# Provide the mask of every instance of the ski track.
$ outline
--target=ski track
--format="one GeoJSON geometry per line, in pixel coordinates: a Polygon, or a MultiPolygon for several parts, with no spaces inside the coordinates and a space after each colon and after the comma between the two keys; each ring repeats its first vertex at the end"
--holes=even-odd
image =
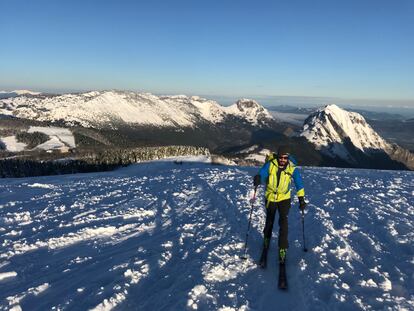
{"type": "Polygon", "coordinates": [[[283,293],[277,289],[277,227],[274,232],[266,271],[256,268],[256,261],[260,254],[265,216],[263,187],[259,188],[254,205],[248,248],[248,260],[241,260],[251,205],[252,177],[258,169],[194,164],[176,165],[162,161],[120,169],[114,172],[0,180],[0,310],[86,310],[276,310],[414,310],[414,291],[413,204],[414,188],[412,172],[316,168],[304,168],[302,172],[309,204],[305,220],[308,253],[303,253],[301,221],[296,198],[289,215],[289,247],[287,269],[289,290],[283,293]]]}

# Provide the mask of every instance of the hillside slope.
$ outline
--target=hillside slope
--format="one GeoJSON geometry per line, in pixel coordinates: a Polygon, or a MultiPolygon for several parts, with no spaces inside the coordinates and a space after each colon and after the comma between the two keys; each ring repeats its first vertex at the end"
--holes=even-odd
{"type": "Polygon", "coordinates": [[[276,243],[272,240],[268,268],[262,271],[254,264],[260,253],[265,215],[262,188],[254,205],[247,260],[241,260],[250,209],[252,176],[257,172],[256,168],[214,166],[200,163],[174,164],[170,162],[153,162],[104,173],[0,180],[0,235],[3,241],[0,247],[0,310],[44,310],[49,309],[72,310],[194,310],[379,310],[408,310],[414,308],[413,264],[414,208],[412,204],[414,176],[412,172],[314,168],[304,168],[302,172],[310,205],[306,216],[307,253],[302,252],[302,236],[300,218],[296,201],[290,213],[290,245],[287,270],[290,286],[288,293],[277,290],[276,243]]]}

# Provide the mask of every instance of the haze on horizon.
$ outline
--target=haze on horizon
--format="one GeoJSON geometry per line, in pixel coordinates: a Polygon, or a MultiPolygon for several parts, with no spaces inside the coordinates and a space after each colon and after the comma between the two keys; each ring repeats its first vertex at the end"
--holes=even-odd
{"type": "Polygon", "coordinates": [[[0,22],[0,32],[3,47],[0,51],[0,90],[25,89],[53,92],[112,89],[143,91],[158,94],[183,94],[225,99],[245,97],[268,100],[275,104],[283,101],[311,103],[317,101],[342,102],[349,105],[414,107],[414,19],[414,3],[408,0],[388,1],[359,1],[335,2],[324,0],[311,2],[302,0],[285,3],[280,1],[211,1],[203,3],[189,0],[140,2],[130,1],[81,1],[59,2],[48,0],[32,2],[16,0],[12,1],[0,1],[0,9],[3,13],[0,22]]]}

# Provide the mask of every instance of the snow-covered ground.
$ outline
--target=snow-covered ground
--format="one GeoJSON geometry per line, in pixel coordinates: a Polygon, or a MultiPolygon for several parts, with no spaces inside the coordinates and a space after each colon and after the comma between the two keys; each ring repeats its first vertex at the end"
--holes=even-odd
{"type": "Polygon", "coordinates": [[[268,149],[260,149],[262,150],[258,150],[257,153],[253,153],[249,154],[246,158],[248,160],[254,160],[261,163],[264,163],[267,155],[271,154],[271,151],[268,149]]]}
{"type": "Polygon", "coordinates": [[[258,269],[255,262],[260,254],[265,216],[262,187],[255,202],[246,261],[241,260],[252,198],[252,177],[258,169],[253,168],[214,166],[204,163],[151,162],[132,166],[112,172],[0,180],[0,310],[89,310],[194,310],[414,310],[414,304],[414,199],[414,172],[315,168],[304,168],[302,172],[309,201],[305,222],[308,253],[303,253],[300,215],[295,201],[290,214],[290,245],[287,270],[290,288],[286,293],[277,290],[276,242],[272,240],[268,269],[258,269]]]}
{"type": "Polygon", "coordinates": [[[24,143],[17,141],[15,134],[14,136],[0,137],[0,142],[4,144],[6,150],[13,152],[19,152],[24,150],[27,145],[24,143]]]}
{"type": "Polygon", "coordinates": [[[244,149],[243,149],[238,152],[238,154],[244,155],[246,160],[251,160],[256,161],[260,163],[264,163],[267,155],[268,155],[272,153],[272,151],[268,149],[262,148],[258,145],[253,145],[249,147],[244,149]]]}
{"type": "Polygon", "coordinates": [[[51,127],[47,127],[31,126],[28,131],[28,133],[40,132],[45,134],[49,136],[50,140],[36,147],[38,148],[47,150],[54,149],[58,149],[67,146],[71,148],[75,148],[76,147],[74,135],[72,133],[69,128],[51,127]]]}
{"type": "MultiPolygon", "coordinates": [[[[32,126],[26,131],[29,133],[40,132],[45,134],[49,136],[49,140],[35,147],[34,149],[55,150],[65,148],[76,148],[75,140],[74,136],[71,131],[67,128],[53,127],[46,127],[32,126]]],[[[20,152],[25,150],[27,146],[26,144],[18,141],[17,140],[15,135],[11,136],[5,137],[0,137],[0,143],[4,144],[6,150],[13,152],[20,152]]]]}

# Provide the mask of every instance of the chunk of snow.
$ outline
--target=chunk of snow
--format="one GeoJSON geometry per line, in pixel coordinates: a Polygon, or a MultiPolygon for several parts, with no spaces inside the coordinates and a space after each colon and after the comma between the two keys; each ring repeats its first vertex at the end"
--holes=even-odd
{"type": "Polygon", "coordinates": [[[14,271],[10,271],[12,272],[6,272],[0,273],[0,281],[4,281],[2,280],[13,278],[17,276],[17,273],[14,271]]]}

